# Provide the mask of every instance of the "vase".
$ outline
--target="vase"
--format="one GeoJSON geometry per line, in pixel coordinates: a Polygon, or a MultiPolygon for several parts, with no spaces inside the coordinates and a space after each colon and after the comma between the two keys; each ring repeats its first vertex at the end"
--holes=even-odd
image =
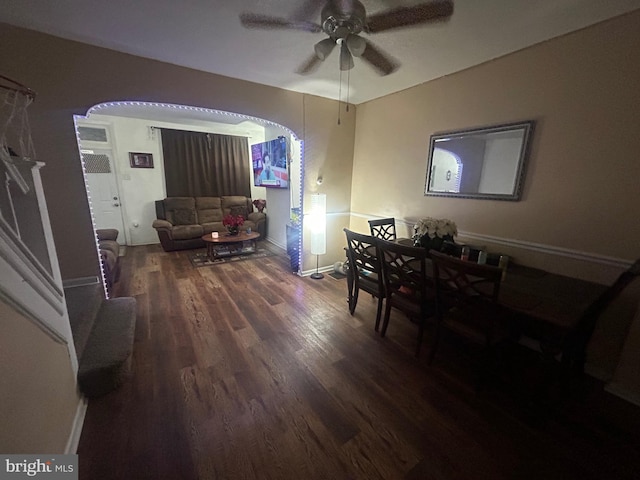
{"type": "Polygon", "coordinates": [[[227,229],[228,229],[228,233],[230,236],[234,236],[238,235],[239,231],[239,230],[238,226],[228,226],[227,229]]]}
{"type": "Polygon", "coordinates": [[[445,235],[444,237],[438,237],[438,236],[431,238],[427,235],[422,236],[414,241],[414,246],[422,247],[428,250],[432,249],[437,251],[441,251],[444,242],[449,241],[453,242],[453,237],[449,235],[445,235]]]}

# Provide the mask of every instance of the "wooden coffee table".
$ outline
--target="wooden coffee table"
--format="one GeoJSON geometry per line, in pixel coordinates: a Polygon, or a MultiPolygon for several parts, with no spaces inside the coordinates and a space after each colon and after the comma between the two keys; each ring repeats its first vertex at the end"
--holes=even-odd
{"type": "Polygon", "coordinates": [[[227,233],[220,233],[217,238],[212,237],[211,233],[203,235],[201,238],[207,244],[207,255],[211,261],[227,256],[242,255],[255,253],[256,249],[256,241],[261,235],[256,232],[247,233],[243,231],[234,236],[227,233]]]}

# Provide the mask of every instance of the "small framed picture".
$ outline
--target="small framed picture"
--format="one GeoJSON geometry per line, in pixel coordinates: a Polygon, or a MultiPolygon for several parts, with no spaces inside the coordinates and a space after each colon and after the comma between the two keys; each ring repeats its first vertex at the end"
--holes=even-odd
{"type": "Polygon", "coordinates": [[[154,168],[153,159],[152,154],[148,153],[138,153],[130,152],[129,154],[130,160],[130,164],[131,168],[154,168]]]}

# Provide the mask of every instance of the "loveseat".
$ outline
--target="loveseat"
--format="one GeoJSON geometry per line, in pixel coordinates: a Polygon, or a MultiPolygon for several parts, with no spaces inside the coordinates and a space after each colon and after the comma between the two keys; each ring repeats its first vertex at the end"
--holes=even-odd
{"type": "Polygon", "coordinates": [[[162,246],[165,251],[196,248],[200,248],[205,245],[201,237],[214,231],[221,232],[226,232],[227,228],[223,224],[223,218],[227,215],[242,216],[246,219],[241,229],[250,228],[264,238],[266,231],[266,214],[259,212],[254,212],[251,198],[244,196],[223,196],[219,197],[170,197],[155,202],[157,219],[151,225],[156,229],[162,246]]]}

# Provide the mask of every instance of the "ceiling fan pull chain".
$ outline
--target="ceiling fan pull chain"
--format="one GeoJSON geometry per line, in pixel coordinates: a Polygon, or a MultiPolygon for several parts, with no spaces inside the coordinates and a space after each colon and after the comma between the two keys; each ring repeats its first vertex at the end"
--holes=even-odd
{"type": "Polygon", "coordinates": [[[350,71],[352,70],[348,70],[347,73],[347,89],[346,108],[346,112],[349,112],[349,102],[350,84],[350,71]]]}

